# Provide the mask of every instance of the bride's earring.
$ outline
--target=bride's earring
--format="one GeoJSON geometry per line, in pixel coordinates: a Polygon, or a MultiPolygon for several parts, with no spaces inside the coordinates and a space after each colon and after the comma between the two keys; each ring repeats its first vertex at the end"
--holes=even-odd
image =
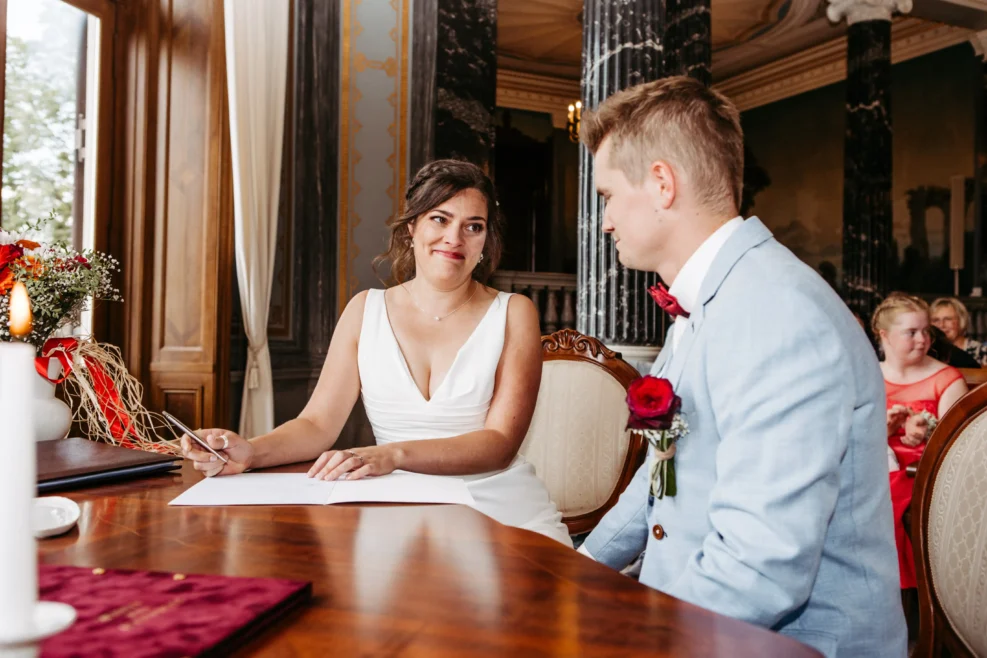
{"type": "Polygon", "coordinates": [[[478,260],[478,263],[483,261],[484,258],[484,254],[481,253],[478,260]]]}

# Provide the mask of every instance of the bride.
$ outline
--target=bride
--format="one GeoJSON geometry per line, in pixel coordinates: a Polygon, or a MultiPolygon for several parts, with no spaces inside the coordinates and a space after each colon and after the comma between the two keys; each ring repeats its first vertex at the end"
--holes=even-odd
{"type": "Polygon", "coordinates": [[[474,498],[476,509],[502,523],[532,530],[571,546],[566,526],[533,468],[517,453],[531,421],[540,382],[542,361],[538,314],[528,298],[492,290],[481,283],[497,266],[502,247],[500,219],[492,183],[480,168],[465,162],[442,160],[423,166],[407,189],[405,214],[390,221],[389,249],[374,262],[389,262],[395,287],[358,293],[348,304],[336,326],[318,384],[301,414],[267,434],[247,440],[228,430],[208,429],[199,432],[213,448],[224,450],[229,462],[224,464],[183,436],[183,452],[205,476],[225,475],[283,464],[315,460],[307,475],[328,480],[384,475],[398,469],[420,473],[464,477],[474,498]],[[331,450],[357,399],[361,394],[377,445],[346,450],[331,450]]]}

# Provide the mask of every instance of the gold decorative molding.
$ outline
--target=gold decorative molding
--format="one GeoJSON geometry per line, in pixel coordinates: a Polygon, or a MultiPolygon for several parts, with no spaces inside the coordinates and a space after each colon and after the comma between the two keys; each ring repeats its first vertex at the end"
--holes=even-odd
{"type": "Polygon", "coordinates": [[[355,293],[368,285],[366,268],[361,266],[369,260],[362,252],[377,248],[377,242],[362,226],[358,237],[356,229],[361,226],[363,212],[374,218],[397,214],[407,177],[407,143],[408,89],[411,0],[389,0],[388,5],[393,13],[369,14],[357,12],[364,0],[341,0],[340,122],[339,127],[340,143],[338,255],[337,310],[339,315],[355,293]],[[392,110],[385,124],[382,114],[368,114],[360,104],[377,101],[382,89],[387,93],[386,100],[392,110]],[[382,155],[385,169],[376,170],[369,181],[364,167],[362,180],[357,168],[365,154],[377,165],[382,155]],[[393,51],[374,49],[373,58],[364,50],[384,33],[391,39],[393,51]],[[378,208],[378,200],[386,197],[389,203],[378,208]],[[371,74],[386,76],[387,83],[382,82],[371,74]],[[361,25],[360,16],[373,24],[361,25]],[[372,97],[364,101],[365,92],[372,97]],[[381,181],[387,181],[385,190],[381,181]]]}
{"type": "Polygon", "coordinates": [[[503,69],[498,68],[497,75],[496,106],[551,114],[554,128],[565,129],[567,106],[580,98],[580,81],[503,69]]]}
{"type": "Polygon", "coordinates": [[[975,53],[979,58],[984,59],[987,54],[987,30],[973,33],[970,37],[970,41],[975,51],[975,53]]]}
{"type": "MultiPolygon", "coordinates": [[[[716,83],[714,87],[731,98],[742,112],[844,80],[846,76],[846,37],[841,37],[716,83]]],[[[497,106],[551,114],[554,127],[564,129],[566,124],[566,107],[580,96],[580,84],[577,80],[499,69],[497,75],[497,106]]],[[[892,23],[892,63],[902,62],[970,40],[976,35],[975,31],[911,18],[903,18],[892,23]]]]}
{"type": "MultiPolygon", "coordinates": [[[[846,76],[846,38],[842,37],[714,84],[715,88],[730,97],[742,111],[758,107],[844,80],[846,76]]],[[[898,63],[970,40],[975,31],[911,18],[905,18],[892,23],[891,63],[898,63]]]]}
{"type": "Polygon", "coordinates": [[[338,252],[339,259],[337,289],[337,317],[349,300],[348,272],[350,268],[351,242],[349,213],[351,200],[350,187],[351,172],[350,151],[351,82],[350,66],[353,28],[351,21],[351,0],[342,0],[341,11],[342,33],[341,37],[340,94],[339,165],[338,237],[339,239],[338,252]]]}

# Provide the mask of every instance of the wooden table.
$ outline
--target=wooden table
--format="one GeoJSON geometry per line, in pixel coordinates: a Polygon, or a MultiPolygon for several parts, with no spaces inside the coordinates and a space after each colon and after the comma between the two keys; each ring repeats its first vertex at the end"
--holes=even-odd
{"type": "Polygon", "coordinates": [[[241,654],[255,656],[427,656],[431,658],[471,656],[730,656],[782,656],[794,658],[820,655],[796,641],[679,601],[644,586],[542,536],[500,524],[467,507],[401,505],[190,508],[167,507],[167,502],[200,478],[188,465],[179,473],[110,486],[62,493],[79,503],[82,513],[78,528],[64,536],[40,541],[42,563],[312,580],[315,600],[253,641],[241,654]]]}

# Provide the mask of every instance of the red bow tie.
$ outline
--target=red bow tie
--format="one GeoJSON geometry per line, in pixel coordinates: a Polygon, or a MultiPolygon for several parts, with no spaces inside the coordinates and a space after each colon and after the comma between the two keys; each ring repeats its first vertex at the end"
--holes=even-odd
{"type": "Polygon", "coordinates": [[[685,318],[689,318],[690,314],[682,308],[677,299],[669,293],[666,287],[663,284],[659,283],[655,286],[648,287],[648,292],[653,299],[659,306],[664,311],[674,318],[681,316],[685,318]]]}

